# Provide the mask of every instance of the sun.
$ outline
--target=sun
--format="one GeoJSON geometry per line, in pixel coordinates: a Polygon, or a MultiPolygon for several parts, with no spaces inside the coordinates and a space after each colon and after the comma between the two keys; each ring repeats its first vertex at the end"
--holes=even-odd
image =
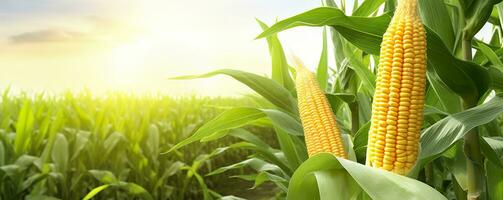
{"type": "Polygon", "coordinates": [[[134,41],[118,45],[110,50],[110,55],[109,55],[113,72],[113,82],[119,86],[123,86],[133,84],[138,80],[138,73],[140,73],[143,67],[145,67],[146,62],[148,53],[152,45],[148,41],[139,39],[134,41]]]}

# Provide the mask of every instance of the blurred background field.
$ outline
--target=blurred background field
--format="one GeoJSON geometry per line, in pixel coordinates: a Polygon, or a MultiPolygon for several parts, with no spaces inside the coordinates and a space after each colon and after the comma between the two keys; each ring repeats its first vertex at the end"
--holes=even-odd
{"type": "MultiPolygon", "coordinates": [[[[174,144],[189,136],[193,131],[229,106],[244,106],[256,104],[252,98],[226,98],[190,96],[174,98],[156,94],[134,95],[122,93],[110,93],[96,97],[89,91],[77,93],[67,92],[59,95],[35,94],[24,93],[13,95],[7,90],[3,92],[0,109],[0,180],[0,199],[49,199],[57,197],[61,199],[80,199],[95,188],[107,185],[97,198],[102,196],[113,199],[139,197],[149,195],[156,199],[200,199],[203,195],[203,188],[209,188],[212,193],[257,195],[247,191],[253,185],[229,177],[228,173],[204,177],[209,171],[244,159],[250,152],[243,150],[213,150],[233,144],[237,141],[231,137],[202,145],[195,144],[171,154],[161,154],[174,144]]],[[[249,130],[263,136],[266,141],[274,141],[272,132],[267,128],[254,127],[249,130]]],[[[274,195],[273,189],[267,188],[266,195],[274,195]]]]}

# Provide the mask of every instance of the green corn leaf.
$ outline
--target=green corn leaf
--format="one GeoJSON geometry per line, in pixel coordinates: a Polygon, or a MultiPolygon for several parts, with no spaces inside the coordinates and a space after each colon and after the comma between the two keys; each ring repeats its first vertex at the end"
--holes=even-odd
{"type": "Polygon", "coordinates": [[[60,199],[55,197],[44,195],[27,195],[25,198],[25,200],[62,200],[60,199]]]}
{"type": "Polygon", "coordinates": [[[307,151],[305,146],[302,141],[296,137],[292,137],[292,135],[290,135],[282,129],[275,127],[274,128],[278,141],[280,145],[280,147],[290,165],[292,169],[296,169],[303,161],[307,159],[307,151]]]}
{"type": "Polygon", "coordinates": [[[356,101],[356,96],[354,94],[348,93],[333,93],[329,94],[326,95],[330,95],[333,96],[341,100],[346,103],[352,103],[356,101]]]}
{"type": "Polygon", "coordinates": [[[503,3],[498,3],[498,4],[494,6],[493,11],[494,15],[491,16],[498,17],[495,21],[499,22],[500,27],[502,26],[503,22],[503,3]]]}
{"type": "Polygon", "coordinates": [[[420,13],[421,18],[424,24],[436,33],[446,45],[448,49],[453,50],[455,41],[455,36],[454,31],[452,25],[451,18],[443,1],[435,0],[422,0],[418,1],[420,13]]]}
{"type": "Polygon", "coordinates": [[[320,8],[316,8],[278,22],[260,34],[257,38],[262,38],[292,28],[300,26],[332,26],[343,36],[356,46],[365,51],[372,54],[379,55],[380,45],[382,40],[382,36],[386,29],[391,19],[391,16],[387,14],[377,17],[353,17],[347,16],[339,9],[328,7],[322,7],[320,8]]]}
{"type": "Polygon", "coordinates": [[[260,172],[266,171],[278,173],[280,174],[281,173],[281,169],[277,166],[269,163],[257,158],[252,158],[233,164],[219,168],[206,175],[210,176],[223,173],[229,170],[242,168],[246,166],[248,166],[260,172]]]}
{"type": "MultiPolygon", "coordinates": [[[[311,10],[278,22],[259,35],[258,38],[264,37],[291,28],[299,26],[321,26],[328,25],[333,27],[347,40],[367,53],[378,55],[383,35],[391,19],[387,14],[377,17],[350,17],[346,16],[338,9],[326,7],[311,10]]],[[[461,60],[457,58],[451,53],[442,40],[434,31],[426,27],[427,33],[427,53],[428,63],[431,64],[433,69],[445,84],[464,99],[466,104],[470,105],[476,102],[489,88],[490,78],[486,69],[474,63],[461,60]]]]}
{"type": "Polygon", "coordinates": [[[119,181],[113,173],[109,171],[103,170],[89,170],[89,173],[102,183],[107,184],[117,184],[119,181]]]}
{"type": "Polygon", "coordinates": [[[353,142],[354,144],[353,148],[356,155],[357,159],[362,161],[365,160],[367,147],[368,139],[368,134],[370,127],[370,121],[361,126],[360,128],[355,135],[354,138],[353,142]]]}
{"type": "Polygon", "coordinates": [[[486,92],[489,87],[490,81],[489,75],[486,69],[474,63],[461,60],[453,56],[438,36],[434,32],[427,28],[427,45],[428,49],[427,53],[428,59],[428,64],[432,65],[433,69],[440,79],[445,84],[453,91],[463,98],[466,104],[470,105],[476,102],[486,92]]]}
{"type": "Polygon", "coordinates": [[[218,70],[208,73],[200,75],[186,76],[171,78],[178,80],[187,79],[202,78],[211,77],[220,74],[228,75],[243,83],[252,89],[275,105],[289,112],[294,113],[298,113],[296,100],[289,91],[274,81],[265,77],[242,71],[229,69],[221,69],[223,70],[218,70]]]}
{"type": "Polygon", "coordinates": [[[463,39],[467,40],[471,40],[475,36],[488,20],[491,15],[492,9],[495,2],[489,0],[485,1],[475,0],[470,6],[466,7],[464,15],[465,15],[465,26],[463,30],[464,34],[463,39]]]}
{"type": "Polygon", "coordinates": [[[148,200],[153,200],[153,198],[149,192],[146,189],[139,185],[134,183],[131,183],[127,182],[129,183],[120,184],[120,188],[126,191],[129,195],[133,195],[141,197],[141,199],[148,200]]]}
{"type": "Polygon", "coordinates": [[[63,134],[58,134],[53,146],[51,157],[56,166],[59,170],[59,172],[65,172],[68,168],[69,155],[68,154],[69,150],[69,146],[68,142],[66,138],[63,134]]]}
{"type": "Polygon", "coordinates": [[[365,0],[367,1],[363,1],[363,3],[353,12],[353,16],[368,16],[373,13],[377,11],[377,9],[386,1],[384,0],[365,0]]]}
{"type": "MultiPolygon", "coordinates": [[[[228,134],[234,137],[239,138],[247,142],[247,145],[239,146],[239,148],[248,149],[256,151],[258,155],[266,161],[276,165],[289,175],[293,174],[293,169],[294,165],[288,165],[288,161],[285,157],[285,151],[281,155],[277,155],[280,151],[273,148],[264,142],[259,138],[253,134],[249,132],[244,129],[235,129],[231,131],[228,134]]],[[[305,145],[300,145],[300,147],[305,149],[305,145]]]]}
{"type": "Polygon", "coordinates": [[[503,89],[503,72],[493,67],[490,67],[488,71],[491,76],[491,81],[492,79],[491,86],[492,88],[497,89],[500,91],[502,91],[503,89]]]}
{"type": "Polygon", "coordinates": [[[326,27],[324,27],[323,32],[323,37],[322,35],[323,40],[322,45],[322,50],[319,62],[316,73],[316,76],[319,84],[322,90],[325,91],[328,85],[328,58],[327,39],[327,32],[326,27]]]}
{"type": "Polygon", "coordinates": [[[16,137],[14,143],[14,148],[15,152],[19,154],[26,151],[29,146],[30,142],[30,136],[33,130],[34,119],[34,115],[31,107],[32,107],[29,101],[25,100],[22,107],[20,112],[19,113],[16,124],[16,137]]]}
{"type": "Polygon", "coordinates": [[[261,118],[267,117],[270,119],[274,126],[292,135],[300,136],[303,135],[302,127],[299,121],[280,111],[276,110],[249,108],[244,108],[234,108],[224,112],[198,129],[192,136],[180,142],[171,148],[168,152],[178,149],[186,145],[204,138],[214,133],[237,128],[251,123],[261,118]]]}
{"type": "Polygon", "coordinates": [[[126,141],[126,139],[124,135],[117,132],[114,132],[108,136],[103,143],[103,147],[105,148],[105,152],[103,152],[105,156],[106,157],[110,156],[114,149],[121,146],[119,144],[124,141],[126,141]]]}
{"type": "Polygon", "coordinates": [[[109,187],[111,186],[107,184],[108,185],[103,185],[92,189],[83,199],[84,200],[89,200],[93,198],[95,196],[100,192],[108,188],[109,187]]]}
{"type": "Polygon", "coordinates": [[[458,140],[462,138],[467,132],[476,127],[487,123],[493,120],[503,112],[503,97],[499,96],[495,96],[493,99],[483,104],[467,110],[449,116],[439,121],[422,132],[420,158],[423,162],[427,162],[442,153],[458,140]]]}
{"type": "Polygon", "coordinates": [[[80,154],[84,149],[88,143],[90,134],[89,132],[79,131],[76,134],[76,138],[73,145],[72,144],[73,150],[73,155],[72,155],[70,160],[75,160],[80,154]]]}
{"type": "MultiPolygon", "coordinates": [[[[361,191],[357,184],[351,177],[351,176],[342,170],[322,170],[318,171],[315,171],[314,174],[318,186],[319,196],[321,200],[328,199],[351,199],[358,195],[361,191]],[[345,187],[340,187],[343,185],[345,187]]],[[[297,199],[295,198],[289,198],[290,199],[297,199]]]]}
{"type": "Polygon", "coordinates": [[[375,85],[376,75],[369,69],[368,65],[363,64],[362,61],[355,56],[355,52],[354,52],[346,54],[348,55],[348,59],[351,64],[349,66],[358,76],[362,81],[363,84],[368,91],[368,94],[374,94],[375,89],[375,85]]]}
{"type": "MultiPolygon", "coordinates": [[[[437,74],[432,71],[434,70],[428,70],[427,73],[428,80],[432,89],[435,94],[436,98],[440,101],[441,104],[444,109],[442,110],[450,113],[455,113],[460,111],[463,109],[462,100],[445,85],[440,79],[437,74]]],[[[434,67],[431,64],[427,66],[430,69],[434,67]]]]}
{"type": "Polygon", "coordinates": [[[396,9],[397,0],[386,0],[384,11],[387,12],[388,12],[392,11],[396,9]]]}
{"type": "Polygon", "coordinates": [[[160,137],[159,130],[156,125],[151,124],[149,127],[148,131],[147,148],[152,155],[153,155],[155,159],[156,157],[160,152],[159,153],[160,146],[159,141],[160,137]]]}
{"type": "Polygon", "coordinates": [[[487,181],[488,193],[489,199],[503,199],[503,186],[502,188],[503,182],[503,170],[501,170],[501,167],[491,162],[485,162],[485,167],[487,171],[488,176],[487,177],[487,181]]]}
{"type": "Polygon", "coordinates": [[[6,151],[4,143],[1,140],[0,143],[0,166],[4,166],[6,162],[6,151]]]}
{"type": "Polygon", "coordinates": [[[503,137],[484,137],[481,141],[481,148],[485,156],[494,164],[498,166],[503,168],[503,137]]]}
{"type": "MultiPolygon", "coordinates": [[[[277,82],[282,86],[291,91],[295,91],[295,86],[293,81],[289,72],[289,67],[283,48],[279,39],[276,35],[272,35],[267,37],[267,41],[269,46],[269,52],[271,57],[272,69],[272,79],[277,82]]],[[[257,19],[257,21],[263,30],[265,30],[269,28],[265,23],[257,19]]]]}
{"type": "Polygon", "coordinates": [[[25,191],[26,190],[33,186],[39,182],[46,179],[48,175],[47,173],[39,173],[32,175],[22,182],[21,186],[21,190],[25,191]]]}
{"type": "Polygon", "coordinates": [[[499,57],[496,53],[496,52],[492,50],[489,46],[483,42],[479,41],[475,41],[474,43],[475,43],[474,47],[484,54],[487,59],[491,62],[493,66],[501,71],[503,71],[503,63],[499,57]]]}
{"type": "Polygon", "coordinates": [[[316,197],[320,197],[319,199],[332,199],[336,198],[345,199],[343,195],[347,195],[354,198],[361,193],[358,189],[369,195],[372,199],[377,200],[428,199],[437,199],[445,200],[446,198],[439,192],[424,183],[410,178],[367,166],[351,161],[335,157],[327,153],[323,153],[310,158],[299,167],[291,178],[289,188],[287,199],[291,200],[302,199],[317,199],[316,197]],[[338,193],[334,186],[343,183],[350,188],[356,189],[349,189],[342,193],[338,193]],[[323,190],[330,187],[332,190],[323,190]]]}

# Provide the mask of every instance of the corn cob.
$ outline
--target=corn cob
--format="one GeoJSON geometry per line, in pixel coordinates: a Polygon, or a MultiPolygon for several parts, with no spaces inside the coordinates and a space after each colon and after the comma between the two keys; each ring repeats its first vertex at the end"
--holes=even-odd
{"type": "Polygon", "coordinates": [[[399,0],[397,9],[386,32],[383,36],[376,87],[372,109],[372,114],[367,155],[367,162],[370,166],[383,169],[404,175],[413,167],[417,159],[420,133],[423,119],[424,95],[425,91],[426,41],[425,30],[417,12],[417,0],[399,0]]]}
{"type": "Polygon", "coordinates": [[[297,60],[296,62],[297,66],[296,84],[300,116],[304,130],[304,135],[309,157],[319,153],[325,152],[330,153],[338,157],[347,158],[346,152],[344,148],[340,131],[336,123],[336,120],[326,97],[320,87],[314,75],[297,60]]]}

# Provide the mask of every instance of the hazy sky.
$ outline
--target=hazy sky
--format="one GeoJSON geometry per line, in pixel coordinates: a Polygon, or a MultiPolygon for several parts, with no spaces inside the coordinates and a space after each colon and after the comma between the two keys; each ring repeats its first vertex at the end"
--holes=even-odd
{"type": "MultiPolygon", "coordinates": [[[[148,91],[161,91],[171,94],[238,94],[248,91],[239,83],[223,76],[213,78],[190,81],[171,81],[164,78],[181,75],[197,74],[221,68],[239,69],[261,74],[269,74],[270,61],[266,40],[254,40],[261,30],[254,18],[258,18],[271,25],[274,21],[319,6],[319,1],[309,0],[201,0],[197,1],[165,0],[25,0],[2,0],[0,4],[0,84],[2,89],[9,85],[18,90],[40,91],[59,91],[67,89],[81,89],[85,87],[101,92],[108,90],[120,90],[141,92],[148,91]]],[[[321,48],[321,28],[302,28],[280,34],[286,50],[299,55],[308,64],[316,65],[321,48]]]]}
{"type": "MultiPolygon", "coordinates": [[[[232,68],[260,74],[270,74],[270,58],[265,40],[253,40],[262,31],[255,21],[255,17],[271,24],[275,21],[320,6],[320,1],[312,0],[203,0],[192,1],[172,0],[1,0],[0,8],[0,89],[10,85],[16,90],[41,91],[51,91],[56,92],[68,89],[78,90],[86,87],[97,92],[112,90],[135,91],[133,92],[161,91],[171,95],[190,94],[213,95],[226,95],[239,94],[250,91],[238,82],[224,76],[188,81],[172,81],[165,78],[174,76],[198,74],[222,68],[232,68]]],[[[313,69],[317,64],[321,48],[322,28],[307,28],[303,27],[286,31],[280,34],[280,38],[286,51],[295,54],[313,69]]]]}

